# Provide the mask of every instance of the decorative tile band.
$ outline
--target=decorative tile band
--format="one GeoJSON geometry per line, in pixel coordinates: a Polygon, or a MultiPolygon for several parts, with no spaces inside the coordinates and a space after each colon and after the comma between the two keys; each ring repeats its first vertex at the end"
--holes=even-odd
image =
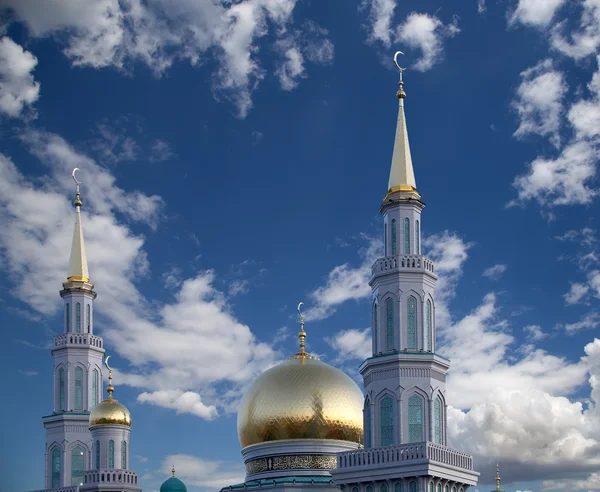
{"type": "Polygon", "coordinates": [[[329,455],[284,455],[265,458],[261,458],[247,462],[246,467],[247,474],[251,475],[258,473],[275,470],[302,470],[311,469],[328,470],[336,468],[337,464],[337,457],[329,455]]]}

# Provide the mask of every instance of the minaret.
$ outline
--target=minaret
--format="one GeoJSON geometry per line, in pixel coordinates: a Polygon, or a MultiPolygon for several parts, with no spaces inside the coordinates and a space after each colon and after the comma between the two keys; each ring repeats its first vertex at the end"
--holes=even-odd
{"type": "Polygon", "coordinates": [[[370,284],[372,291],[372,355],[360,367],[365,389],[364,412],[364,450],[342,453],[338,457],[338,467],[332,474],[336,483],[349,492],[442,492],[465,492],[469,486],[476,484],[478,475],[473,469],[471,455],[447,447],[447,412],[445,384],[450,362],[436,352],[435,289],[437,278],[433,261],[421,254],[421,214],[425,206],[417,189],[408,137],[404,106],[406,95],[402,78],[403,69],[396,63],[400,72],[399,88],[396,95],[399,101],[397,125],[387,193],[379,210],[384,222],[384,256],[374,262],[370,284]]]}
{"type": "Polygon", "coordinates": [[[493,492],[504,492],[504,491],[500,489],[500,483],[501,479],[500,478],[499,465],[497,462],[496,471],[496,477],[495,479],[496,483],[496,487],[493,492]]]}
{"type": "Polygon", "coordinates": [[[93,320],[93,304],[97,295],[89,277],[80,213],[82,204],[78,182],[75,177],[76,168],[73,172],[73,178],[77,184],[75,204],[75,224],[67,277],[60,294],[64,303],[63,333],[55,336],[51,352],[54,359],[54,398],[52,414],[42,418],[46,430],[45,487],[49,489],[82,484],[84,477],[84,471],[90,468],[92,447],[88,421],[91,410],[99,403],[102,392],[102,360],[104,351],[102,338],[94,335],[93,320]]]}

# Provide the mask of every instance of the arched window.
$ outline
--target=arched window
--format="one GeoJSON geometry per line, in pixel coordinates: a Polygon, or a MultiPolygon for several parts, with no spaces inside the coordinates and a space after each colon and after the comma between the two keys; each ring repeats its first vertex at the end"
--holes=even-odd
{"type": "Polygon", "coordinates": [[[387,483],[382,483],[384,484],[381,484],[380,488],[380,492],[388,492],[388,487],[387,483]]]}
{"type": "Polygon", "coordinates": [[[415,394],[408,399],[408,412],[409,442],[419,442],[423,441],[423,416],[422,399],[419,395],[415,394]]]}
{"type": "Polygon", "coordinates": [[[96,441],[95,454],[95,467],[96,469],[100,469],[100,441],[98,440],[96,441]]]}
{"type": "Polygon", "coordinates": [[[81,333],[81,306],[79,302],[77,302],[76,305],[76,333],[81,333]]]}
{"type": "Polygon", "coordinates": [[[417,347],[416,323],[417,307],[417,301],[414,296],[410,296],[407,301],[407,341],[409,349],[416,349],[417,347]]]}
{"type": "Polygon", "coordinates": [[[430,300],[428,299],[426,303],[426,351],[432,351],[432,305],[430,300]]]}
{"type": "Polygon", "coordinates": [[[417,482],[413,480],[413,481],[410,482],[409,487],[409,492],[417,492],[418,488],[417,487],[417,482]]]}
{"type": "Polygon", "coordinates": [[[51,484],[51,488],[59,488],[61,484],[60,485],[61,462],[60,449],[57,447],[55,447],[52,452],[52,467],[51,484]]]}
{"type": "Polygon", "coordinates": [[[113,440],[109,440],[108,453],[108,468],[113,470],[114,466],[114,442],[113,440]]]}
{"type": "Polygon", "coordinates": [[[126,441],[122,441],[122,449],[121,447],[122,455],[122,459],[121,468],[123,469],[127,469],[127,445],[126,441]]]}
{"type": "Polygon", "coordinates": [[[439,482],[437,485],[437,492],[442,492],[442,486],[439,482]]]}
{"type": "Polygon", "coordinates": [[[386,313],[386,350],[391,352],[394,348],[394,308],[393,299],[389,298],[385,301],[386,313]]]}
{"type": "Polygon", "coordinates": [[[75,387],[74,410],[83,410],[83,369],[80,367],[76,367],[74,371],[75,381],[75,387]]]}
{"type": "Polygon", "coordinates": [[[436,397],[434,404],[434,442],[442,445],[442,403],[440,398],[436,397]]]}
{"type": "Polygon", "coordinates": [[[454,485],[452,488],[452,492],[457,492],[457,489],[454,485]]]}
{"type": "Polygon", "coordinates": [[[366,488],[366,492],[373,492],[373,487],[372,485],[368,485],[366,488]]]}
{"type": "Polygon", "coordinates": [[[445,488],[445,492],[450,492],[449,485],[446,485],[445,488]]]}
{"type": "Polygon", "coordinates": [[[394,486],[394,492],[403,492],[403,486],[402,482],[396,482],[394,486]]]}
{"type": "Polygon", "coordinates": [[[376,302],[374,302],[373,305],[373,327],[372,332],[373,338],[374,354],[377,354],[378,350],[378,306],[376,302]]]}
{"type": "Polygon", "coordinates": [[[420,227],[419,222],[417,219],[415,222],[415,254],[420,254],[420,227]]]}
{"type": "Polygon", "coordinates": [[[97,369],[94,369],[92,375],[92,408],[94,408],[98,403],[98,386],[99,378],[97,369]]]}
{"type": "Polygon", "coordinates": [[[405,217],[404,222],[404,253],[406,254],[410,254],[410,219],[405,217]]]}
{"type": "Polygon", "coordinates": [[[71,485],[83,485],[84,471],[84,451],[83,447],[79,446],[75,446],[71,452],[71,485]]]}
{"type": "Polygon", "coordinates": [[[391,253],[394,257],[397,253],[397,234],[396,221],[397,220],[393,219],[391,225],[392,228],[391,233],[391,253]]]}
{"type": "Polygon", "coordinates": [[[387,246],[387,224],[384,224],[384,256],[387,256],[388,247],[387,246]]]}
{"type": "Polygon", "coordinates": [[[359,492],[359,488],[357,487],[353,487],[351,490],[351,492],[359,492]]]}
{"type": "Polygon", "coordinates": [[[91,308],[89,304],[87,304],[86,307],[86,327],[87,333],[90,333],[91,327],[91,308]]]}
{"type": "Polygon", "coordinates": [[[366,449],[372,447],[371,419],[371,407],[369,399],[368,400],[368,396],[365,401],[364,412],[364,445],[366,449]]]}
{"type": "Polygon", "coordinates": [[[59,371],[59,411],[64,411],[65,409],[65,373],[64,368],[60,368],[59,371]]]}
{"type": "Polygon", "coordinates": [[[393,427],[394,418],[393,411],[393,399],[389,396],[385,396],[380,402],[380,420],[381,446],[388,446],[393,445],[394,430],[393,427]]]}
{"type": "Polygon", "coordinates": [[[433,481],[430,481],[429,484],[429,492],[434,492],[434,485],[433,481]]]}
{"type": "Polygon", "coordinates": [[[67,333],[71,331],[70,310],[70,303],[66,303],[65,308],[65,319],[67,333]]]}

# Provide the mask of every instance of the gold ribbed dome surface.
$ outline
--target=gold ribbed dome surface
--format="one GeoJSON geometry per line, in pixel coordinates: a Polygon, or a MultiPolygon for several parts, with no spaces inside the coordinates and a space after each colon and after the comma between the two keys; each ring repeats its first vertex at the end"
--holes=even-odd
{"type": "Polygon", "coordinates": [[[115,399],[109,398],[98,404],[92,411],[90,415],[90,426],[99,425],[122,425],[131,426],[131,416],[129,410],[115,399]]]}
{"type": "Polygon", "coordinates": [[[266,371],[249,387],[241,402],[237,421],[238,435],[242,448],[251,445],[271,441],[294,439],[333,439],[360,443],[363,439],[363,424],[362,420],[363,394],[355,382],[343,372],[315,358],[303,357],[293,357],[266,371]]]}

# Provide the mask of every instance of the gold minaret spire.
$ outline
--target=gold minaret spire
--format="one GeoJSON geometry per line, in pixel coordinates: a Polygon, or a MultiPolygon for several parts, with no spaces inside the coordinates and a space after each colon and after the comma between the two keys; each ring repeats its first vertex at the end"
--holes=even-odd
{"type": "Polygon", "coordinates": [[[108,399],[110,400],[114,399],[112,395],[114,391],[114,388],[112,384],[112,368],[109,367],[108,362],[108,361],[111,356],[110,355],[106,357],[105,361],[105,365],[109,372],[108,376],[109,382],[109,384],[107,388],[107,392],[109,396],[108,399]]]}
{"type": "Polygon", "coordinates": [[[72,177],[76,184],[76,195],[74,203],[76,210],[76,215],[75,224],[70,257],[67,276],[68,282],[78,282],[89,283],[89,274],[83,236],[80,211],[82,204],[80,194],[80,186],[81,182],[77,180],[75,173],[80,170],[76,167],[72,173],[72,177]]]}
{"type": "Polygon", "coordinates": [[[175,476],[175,468],[173,464],[172,467],[172,471],[171,469],[172,473],[172,478],[176,477],[175,476]]]}
{"type": "Polygon", "coordinates": [[[300,321],[300,330],[298,334],[299,342],[300,351],[290,358],[309,359],[318,359],[318,357],[311,355],[305,351],[305,345],[306,333],[304,329],[304,316],[301,310],[301,306],[305,303],[301,302],[298,305],[297,309],[300,321]]]}
{"type": "Polygon", "coordinates": [[[496,490],[499,491],[500,491],[500,478],[499,469],[499,465],[497,462],[496,471],[496,490]]]}

